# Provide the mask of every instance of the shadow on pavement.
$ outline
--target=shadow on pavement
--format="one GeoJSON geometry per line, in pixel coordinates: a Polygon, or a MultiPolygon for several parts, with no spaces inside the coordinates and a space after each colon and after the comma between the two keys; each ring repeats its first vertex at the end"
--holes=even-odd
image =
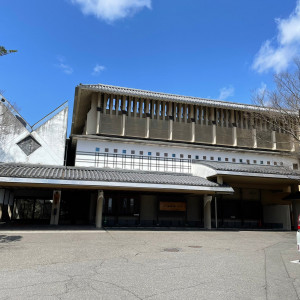
{"type": "Polygon", "coordinates": [[[22,236],[12,236],[4,235],[0,235],[0,244],[5,243],[17,242],[21,240],[22,238],[22,236]]]}

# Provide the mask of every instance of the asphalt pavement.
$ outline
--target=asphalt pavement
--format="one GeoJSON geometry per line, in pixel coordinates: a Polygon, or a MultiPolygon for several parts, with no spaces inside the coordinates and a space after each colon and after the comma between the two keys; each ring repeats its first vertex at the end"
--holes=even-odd
{"type": "Polygon", "coordinates": [[[280,299],[300,299],[300,266],[297,262],[300,258],[296,248],[296,232],[234,231],[169,231],[91,230],[4,230],[0,231],[0,299],[148,299],[280,299]]]}

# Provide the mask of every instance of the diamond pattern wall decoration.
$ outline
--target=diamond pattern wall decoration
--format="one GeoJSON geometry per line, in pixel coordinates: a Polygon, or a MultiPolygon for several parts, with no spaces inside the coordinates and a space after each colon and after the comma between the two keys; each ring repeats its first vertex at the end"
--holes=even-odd
{"type": "Polygon", "coordinates": [[[29,135],[18,143],[17,144],[28,157],[31,154],[41,146],[31,135],[29,135]]]}

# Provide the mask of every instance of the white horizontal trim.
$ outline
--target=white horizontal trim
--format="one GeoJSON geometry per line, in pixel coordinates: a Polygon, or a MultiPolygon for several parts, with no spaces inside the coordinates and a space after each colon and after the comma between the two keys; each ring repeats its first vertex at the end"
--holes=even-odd
{"type": "Polygon", "coordinates": [[[97,187],[102,188],[106,187],[129,188],[143,189],[156,190],[169,190],[194,191],[205,191],[218,192],[233,193],[233,189],[230,187],[218,187],[196,186],[183,185],[161,184],[135,183],[121,182],[95,181],[90,181],[68,180],[48,179],[26,178],[2,177],[0,177],[0,182],[7,183],[35,184],[48,185],[55,185],[76,186],[97,187]]]}

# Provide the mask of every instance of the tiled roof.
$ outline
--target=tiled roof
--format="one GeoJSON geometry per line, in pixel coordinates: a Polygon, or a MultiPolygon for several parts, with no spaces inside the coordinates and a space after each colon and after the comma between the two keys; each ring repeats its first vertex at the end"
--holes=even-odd
{"type": "Polygon", "coordinates": [[[257,106],[246,104],[227,102],[219,100],[215,100],[195,97],[164,93],[157,92],[130,88],[115,86],[100,84],[82,84],[78,86],[81,89],[92,90],[115,94],[120,95],[132,96],[165,101],[171,101],[175,102],[192,104],[196,104],[214,107],[230,109],[238,109],[250,111],[258,111],[263,109],[257,106]]]}
{"type": "Polygon", "coordinates": [[[293,170],[283,166],[273,166],[265,165],[236,163],[222,162],[207,161],[203,162],[202,160],[200,164],[208,166],[218,171],[240,172],[248,173],[252,173],[271,174],[278,175],[299,176],[300,179],[300,172],[295,170],[293,170]]]}
{"type": "Polygon", "coordinates": [[[218,187],[221,186],[204,178],[187,174],[140,171],[123,170],[115,169],[86,168],[78,167],[51,166],[39,165],[13,164],[1,163],[0,166],[0,177],[23,178],[49,179],[83,181],[103,181],[112,182],[135,183],[161,184],[178,185],[199,186],[212,187],[218,187]]]}

